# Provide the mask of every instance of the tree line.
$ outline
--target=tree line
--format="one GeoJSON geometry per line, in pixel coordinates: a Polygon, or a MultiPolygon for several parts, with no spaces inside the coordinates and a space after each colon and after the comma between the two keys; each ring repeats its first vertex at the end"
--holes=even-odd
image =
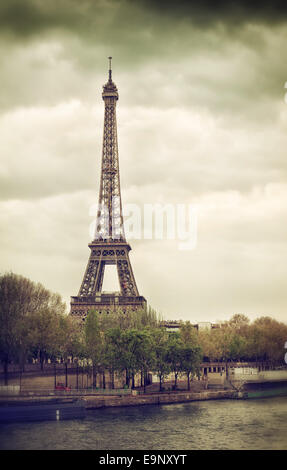
{"type": "Polygon", "coordinates": [[[200,364],[204,361],[268,361],[272,363],[284,363],[284,346],[287,339],[287,325],[269,317],[260,317],[252,322],[244,315],[238,313],[217,328],[198,330],[188,322],[181,322],[178,331],[167,331],[157,313],[151,309],[124,313],[119,310],[109,314],[105,313],[99,314],[94,310],[90,311],[83,325],[67,314],[66,307],[59,294],[52,293],[41,285],[15,273],[7,273],[0,276],[0,358],[7,381],[9,363],[18,363],[23,371],[28,360],[38,358],[42,369],[45,361],[49,359],[53,362],[60,358],[64,362],[71,358],[78,358],[86,361],[91,365],[94,383],[98,375],[109,369],[113,383],[114,373],[125,374],[127,386],[134,386],[135,375],[141,373],[144,388],[148,371],[159,376],[160,389],[165,378],[172,372],[174,376],[174,388],[176,388],[179,374],[185,373],[189,389],[191,379],[200,374],[200,364]]]}
{"type": "Polygon", "coordinates": [[[175,378],[174,390],[177,386],[177,380],[179,373],[183,373],[187,376],[188,388],[190,390],[190,380],[194,375],[198,375],[202,358],[202,352],[194,328],[188,323],[182,326],[179,332],[169,332],[162,328],[154,316],[147,321],[145,312],[130,312],[127,328],[120,327],[121,317],[127,315],[116,311],[111,322],[110,315],[103,314],[99,315],[95,310],[91,310],[86,319],[83,332],[84,338],[84,355],[92,361],[94,381],[96,383],[96,374],[108,368],[112,378],[115,372],[125,373],[127,386],[134,386],[136,374],[142,374],[144,391],[145,390],[147,375],[150,371],[159,376],[160,390],[164,379],[172,372],[175,378]]]}

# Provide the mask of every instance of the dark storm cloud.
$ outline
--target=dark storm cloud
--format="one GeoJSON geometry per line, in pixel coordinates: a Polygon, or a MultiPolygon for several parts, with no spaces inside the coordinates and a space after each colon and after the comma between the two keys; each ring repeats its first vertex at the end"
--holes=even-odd
{"type": "Polygon", "coordinates": [[[201,26],[205,26],[210,25],[215,22],[229,23],[233,26],[239,25],[246,22],[275,23],[285,21],[287,17],[287,2],[283,0],[270,1],[258,0],[249,1],[251,0],[201,0],[199,3],[191,0],[181,0],[177,1],[171,0],[166,0],[162,2],[159,0],[138,0],[138,3],[148,9],[172,16],[174,18],[183,18],[188,19],[201,26]]]}
{"type": "MultiPolygon", "coordinates": [[[[110,23],[115,23],[123,19],[120,14],[123,7],[125,10],[125,18],[128,23],[129,15],[125,8],[129,4],[129,0],[48,0],[47,2],[40,0],[2,0],[0,6],[0,25],[2,33],[7,32],[19,37],[30,37],[46,31],[59,29],[64,30],[89,37],[91,35],[94,37],[98,35],[102,27],[108,27],[110,23]]],[[[113,36],[113,30],[111,27],[108,32],[113,36]]]]}
{"type": "Polygon", "coordinates": [[[247,22],[272,23],[280,23],[287,19],[287,2],[280,0],[271,2],[242,0],[238,1],[222,0],[204,0],[198,3],[187,0],[176,1],[172,0],[159,1],[155,0],[56,0],[43,1],[39,0],[1,0],[0,7],[0,27],[2,32],[11,33],[17,37],[29,37],[49,29],[61,29],[87,36],[96,36],[100,27],[105,25],[109,28],[107,38],[114,36],[115,30],[127,27],[126,36],[128,36],[128,30],[134,28],[134,20],[139,25],[148,25],[164,18],[169,18],[173,21],[182,20],[189,21],[200,27],[212,27],[214,23],[220,22],[233,28],[247,22]],[[106,9],[106,15],[101,14],[106,9]]]}
{"type": "Polygon", "coordinates": [[[3,0],[0,4],[0,25],[2,31],[13,33],[17,36],[29,36],[51,27],[57,27],[74,26],[79,23],[77,12],[75,9],[75,3],[73,0],[56,2],[52,1],[44,3],[39,2],[35,0],[29,0],[25,1],[21,0],[3,0]],[[65,4],[69,8],[64,8],[65,4]]]}

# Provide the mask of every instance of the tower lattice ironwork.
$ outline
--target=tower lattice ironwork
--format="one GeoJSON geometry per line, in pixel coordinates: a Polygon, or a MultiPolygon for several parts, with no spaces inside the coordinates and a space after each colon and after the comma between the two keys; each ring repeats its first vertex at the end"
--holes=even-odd
{"type": "Polygon", "coordinates": [[[89,310],[94,307],[98,312],[111,311],[118,307],[122,310],[146,308],[146,299],[139,294],[129,258],[130,245],[126,241],[124,230],[120,184],[116,113],[116,104],[119,97],[117,88],[112,80],[111,57],[109,57],[109,81],[103,87],[102,97],[105,104],[103,141],[101,175],[95,239],[88,245],[91,251],[86,269],[78,295],[71,297],[71,315],[76,316],[84,320],[89,310]],[[108,293],[102,292],[105,265],[116,265],[120,288],[119,292],[108,293]]]}

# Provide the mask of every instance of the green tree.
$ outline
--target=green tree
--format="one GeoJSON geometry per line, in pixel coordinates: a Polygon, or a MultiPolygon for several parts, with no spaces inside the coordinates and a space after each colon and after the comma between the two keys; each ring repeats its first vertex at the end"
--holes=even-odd
{"type": "Polygon", "coordinates": [[[179,334],[180,332],[180,337],[184,343],[185,344],[193,343],[192,344],[198,343],[198,332],[194,326],[188,321],[187,321],[183,323],[182,323],[180,327],[179,334]]]}
{"type": "Polygon", "coordinates": [[[202,354],[201,349],[199,345],[183,344],[181,351],[180,370],[186,374],[187,378],[187,389],[190,390],[190,377],[193,377],[195,375],[199,376],[200,372],[200,366],[202,359],[202,354]]]}
{"type": "Polygon", "coordinates": [[[132,330],[132,338],[133,348],[135,356],[136,369],[142,371],[144,379],[144,394],[146,391],[146,380],[148,371],[153,369],[155,359],[154,342],[154,338],[150,329],[146,328],[142,330],[132,330]]]}
{"type": "Polygon", "coordinates": [[[97,373],[101,371],[104,373],[103,369],[104,357],[104,339],[103,335],[101,331],[97,312],[94,310],[90,310],[85,321],[84,332],[85,352],[86,358],[92,360],[92,366],[93,384],[96,384],[97,373]]]}
{"type": "Polygon", "coordinates": [[[134,311],[130,309],[124,310],[119,307],[113,308],[108,312],[106,311],[102,312],[99,318],[101,330],[105,331],[109,329],[118,327],[122,330],[133,329],[142,329],[146,327],[156,327],[159,323],[158,316],[156,312],[151,308],[141,309],[134,311]]]}
{"type": "Polygon", "coordinates": [[[182,371],[182,352],[184,345],[179,332],[170,332],[169,335],[168,341],[167,362],[171,370],[174,374],[174,390],[178,389],[177,388],[177,381],[179,373],[182,371]]]}
{"type": "Polygon", "coordinates": [[[168,344],[169,336],[167,331],[163,328],[155,328],[152,330],[154,349],[154,356],[153,369],[154,373],[158,376],[160,382],[159,389],[161,392],[163,388],[162,385],[164,380],[170,372],[170,365],[168,362],[168,344]]]}
{"type": "Polygon", "coordinates": [[[238,333],[244,334],[243,333],[247,332],[250,322],[249,318],[246,315],[242,314],[234,314],[231,318],[227,323],[232,329],[238,333]]]}
{"type": "Polygon", "coordinates": [[[193,377],[195,375],[200,376],[200,365],[202,361],[202,349],[199,344],[198,334],[195,328],[189,322],[185,322],[180,329],[180,338],[182,342],[181,353],[181,365],[180,367],[181,371],[185,373],[187,377],[187,387],[190,391],[190,377],[193,377]]]}
{"type": "Polygon", "coordinates": [[[29,346],[30,351],[34,351],[34,354],[39,358],[41,366],[41,370],[43,370],[45,360],[58,356],[61,348],[61,337],[60,333],[61,329],[61,319],[64,314],[63,310],[64,310],[60,296],[55,295],[50,306],[48,301],[45,306],[44,304],[36,311],[28,315],[26,320],[27,330],[27,343],[29,346]]]}
{"type": "Polygon", "coordinates": [[[283,363],[284,357],[284,346],[287,335],[287,325],[274,319],[265,316],[257,318],[252,324],[250,330],[249,354],[258,361],[268,361],[272,363],[283,363]]]}
{"type": "Polygon", "coordinates": [[[8,384],[8,365],[12,360],[18,362],[21,355],[24,355],[26,348],[26,343],[23,334],[23,323],[25,315],[29,312],[34,291],[34,284],[29,280],[13,273],[8,273],[0,276],[0,357],[4,370],[5,384],[8,384]]]}
{"type": "Polygon", "coordinates": [[[105,333],[105,350],[104,354],[105,358],[104,360],[106,365],[110,370],[112,381],[112,388],[114,388],[114,372],[121,373],[126,370],[126,379],[128,376],[128,372],[130,365],[127,361],[127,354],[128,354],[123,336],[123,331],[118,327],[108,329],[105,333]]]}
{"type": "Polygon", "coordinates": [[[218,336],[217,329],[211,330],[204,329],[198,332],[198,339],[202,349],[203,355],[205,361],[209,361],[220,360],[222,352],[221,347],[218,336]]]}
{"type": "MultiPolygon", "coordinates": [[[[0,358],[4,368],[5,384],[8,380],[8,364],[12,361],[19,363],[23,366],[30,350],[34,350],[37,346],[36,335],[34,328],[39,329],[36,325],[36,317],[41,322],[46,311],[48,317],[51,317],[52,312],[59,315],[64,313],[65,309],[65,305],[58,294],[53,294],[38,283],[37,284],[22,276],[12,273],[7,273],[0,276],[0,358]]],[[[47,343],[51,335],[50,331],[46,338],[46,345],[42,350],[48,348],[47,343]]]]}
{"type": "Polygon", "coordinates": [[[82,357],[84,344],[83,331],[79,326],[78,322],[72,316],[68,315],[61,315],[59,319],[59,326],[58,333],[59,337],[58,341],[59,345],[59,354],[65,361],[70,356],[72,360],[76,357],[82,357]]]}
{"type": "Polygon", "coordinates": [[[247,341],[246,337],[238,333],[234,333],[231,338],[229,346],[229,357],[231,360],[238,361],[242,360],[243,358],[247,356],[247,341]]]}

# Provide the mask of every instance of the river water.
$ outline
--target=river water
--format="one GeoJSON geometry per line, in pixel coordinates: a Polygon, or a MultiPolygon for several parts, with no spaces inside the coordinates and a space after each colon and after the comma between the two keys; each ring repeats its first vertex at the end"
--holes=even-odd
{"type": "Polygon", "coordinates": [[[99,450],[184,450],[209,449],[287,449],[287,397],[263,399],[206,401],[181,404],[156,406],[152,405],[133,407],[101,409],[88,412],[86,418],[79,420],[35,422],[29,423],[9,423],[0,426],[0,449],[31,449],[59,449],[78,450],[82,449],[99,450]]]}

